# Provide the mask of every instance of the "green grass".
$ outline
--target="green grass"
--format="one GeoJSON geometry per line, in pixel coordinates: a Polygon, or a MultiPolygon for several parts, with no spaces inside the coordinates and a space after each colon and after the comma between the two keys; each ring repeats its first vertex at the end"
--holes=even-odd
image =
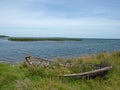
{"type": "Polygon", "coordinates": [[[13,37],[9,37],[8,40],[13,41],[81,41],[83,39],[77,38],[21,38],[13,37]]]}
{"type": "Polygon", "coordinates": [[[0,90],[119,90],[120,88],[120,51],[116,52],[110,53],[100,53],[96,55],[88,55],[84,56],[81,58],[68,58],[67,60],[63,58],[57,58],[55,59],[53,64],[50,66],[46,68],[44,67],[27,67],[25,63],[21,63],[13,65],[12,65],[5,63],[0,63],[0,90]],[[98,77],[94,79],[87,80],[83,78],[83,79],[69,78],[61,78],[57,76],[59,76],[68,73],[74,73],[88,71],[92,69],[85,65],[90,64],[88,63],[94,64],[98,64],[102,63],[108,65],[112,65],[113,67],[108,73],[105,77],[102,78],[98,77]],[[64,63],[62,62],[74,63],[75,66],[71,67],[64,67],[59,65],[60,62],[64,63]]]}

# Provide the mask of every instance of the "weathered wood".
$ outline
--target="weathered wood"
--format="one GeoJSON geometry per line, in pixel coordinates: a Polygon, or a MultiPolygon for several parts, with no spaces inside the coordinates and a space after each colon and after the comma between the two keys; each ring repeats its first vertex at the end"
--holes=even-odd
{"type": "MultiPolygon", "coordinates": [[[[93,66],[95,67],[94,70],[86,72],[81,73],[69,74],[65,74],[62,76],[60,77],[71,77],[84,78],[82,77],[87,78],[93,78],[99,76],[104,76],[108,71],[109,70],[113,67],[111,66],[107,66],[103,64],[97,64],[93,66]]],[[[51,63],[55,63],[54,62],[41,58],[30,56],[26,56],[25,58],[25,62],[28,66],[32,67],[30,66],[38,66],[36,67],[42,66],[46,67],[50,66],[51,63]]],[[[64,63],[66,64],[62,63],[60,63],[58,64],[64,67],[72,67],[77,66],[73,64],[75,63],[64,63]]]]}
{"type": "Polygon", "coordinates": [[[70,74],[66,74],[62,76],[65,77],[74,77],[83,78],[81,77],[89,78],[103,75],[107,73],[107,71],[111,69],[112,67],[113,66],[109,66],[96,70],[91,71],[80,73],[70,74]]]}
{"type": "Polygon", "coordinates": [[[41,58],[30,56],[26,56],[25,59],[25,63],[29,66],[38,66],[36,67],[41,66],[45,66],[45,67],[49,66],[52,61],[51,61],[41,58]]]}

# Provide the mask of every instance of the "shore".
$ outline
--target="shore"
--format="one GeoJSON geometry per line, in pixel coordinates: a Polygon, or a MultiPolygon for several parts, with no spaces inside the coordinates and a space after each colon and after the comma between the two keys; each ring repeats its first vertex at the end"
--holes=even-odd
{"type": "Polygon", "coordinates": [[[84,56],[81,58],[75,58],[67,59],[67,60],[63,58],[58,58],[54,60],[54,64],[48,67],[28,67],[24,62],[20,63],[13,65],[12,65],[5,63],[0,63],[0,89],[3,90],[7,89],[12,90],[19,89],[24,90],[22,89],[29,90],[39,90],[37,89],[44,90],[80,90],[78,89],[85,90],[115,90],[119,90],[120,76],[119,78],[120,70],[120,51],[116,51],[118,52],[108,53],[100,53],[96,55],[90,55],[84,56]],[[89,67],[88,64],[99,64],[112,65],[113,67],[104,77],[100,78],[101,77],[97,77],[94,79],[87,80],[85,79],[67,78],[59,78],[58,76],[66,74],[69,74],[83,72],[88,71],[92,69],[92,67],[89,67]],[[77,66],[69,67],[63,67],[58,64],[62,62],[67,63],[73,63],[77,66]]]}

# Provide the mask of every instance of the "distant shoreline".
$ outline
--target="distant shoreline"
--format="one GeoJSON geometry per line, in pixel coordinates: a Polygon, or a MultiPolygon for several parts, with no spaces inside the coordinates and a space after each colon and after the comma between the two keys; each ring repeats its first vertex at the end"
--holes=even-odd
{"type": "Polygon", "coordinates": [[[81,41],[83,39],[79,38],[31,38],[27,37],[23,38],[19,37],[21,38],[17,37],[9,37],[8,40],[11,41],[81,41]]]}
{"type": "MultiPolygon", "coordinates": [[[[105,40],[120,40],[120,38],[99,38],[95,37],[97,38],[93,37],[88,37],[90,38],[84,37],[14,37],[13,35],[13,37],[5,35],[0,35],[0,38],[5,38],[12,39],[10,38],[15,39],[16,39],[15,41],[17,40],[18,41],[17,39],[22,39],[22,40],[19,40],[22,41],[26,41],[28,40],[23,40],[24,39],[33,39],[36,41],[45,41],[46,38],[46,41],[62,41],[68,40],[71,41],[69,40],[76,41],[80,41],[84,39],[88,39],[97,40],[95,39],[100,40],[100,39],[105,40]],[[35,40],[35,38],[36,39],[42,39],[40,40],[35,40]],[[48,39],[49,39],[50,40],[48,40],[48,39]],[[58,40],[56,40],[56,39],[57,39],[58,40]]],[[[10,41],[12,41],[11,39],[10,41]]]]}
{"type": "Polygon", "coordinates": [[[10,36],[0,35],[0,38],[6,38],[10,36]]]}

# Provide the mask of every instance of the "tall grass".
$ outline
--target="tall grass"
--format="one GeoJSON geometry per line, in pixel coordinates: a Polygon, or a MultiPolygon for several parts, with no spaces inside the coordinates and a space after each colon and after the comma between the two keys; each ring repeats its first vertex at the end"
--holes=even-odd
{"type": "Polygon", "coordinates": [[[116,52],[110,53],[100,53],[97,55],[90,55],[84,56],[80,58],[70,58],[66,60],[67,59],[61,58],[55,59],[53,64],[50,66],[46,68],[44,67],[28,67],[25,63],[21,63],[14,65],[12,65],[4,63],[0,63],[0,90],[119,90],[120,88],[120,51],[116,52]],[[88,80],[84,79],[71,78],[67,78],[59,77],[61,75],[68,73],[76,73],[81,72],[88,71],[92,69],[93,68],[86,65],[91,64],[102,64],[100,63],[108,65],[112,65],[113,67],[104,78],[96,77],[98,78],[88,80]],[[73,64],[72,68],[71,66],[65,67],[62,66],[58,63],[71,63],[73,64]]]}

